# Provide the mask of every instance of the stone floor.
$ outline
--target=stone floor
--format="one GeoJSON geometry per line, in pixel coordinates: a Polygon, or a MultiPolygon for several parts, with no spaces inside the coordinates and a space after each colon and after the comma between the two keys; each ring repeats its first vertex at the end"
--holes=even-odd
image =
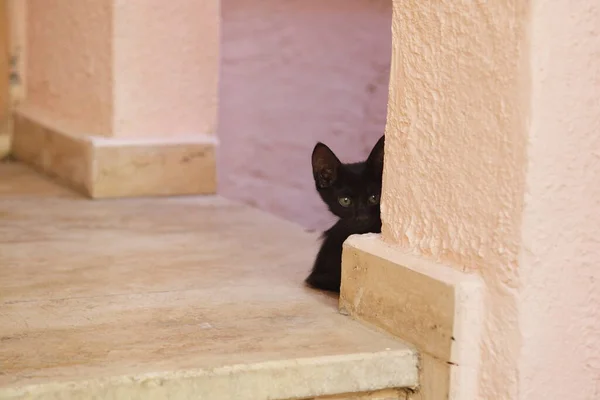
{"type": "Polygon", "coordinates": [[[316,236],[292,224],[218,197],[188,197],[94,201],[85,199],[18,164],[0,163],[0,399],[26,398],[47,399],[101,398],[146,399],[178,398],[255,400],[299,398],[414,386],[417,378],[416,356],[411,348],[337,313],[337,299],[302,286],[318,244],[316,236]]]}

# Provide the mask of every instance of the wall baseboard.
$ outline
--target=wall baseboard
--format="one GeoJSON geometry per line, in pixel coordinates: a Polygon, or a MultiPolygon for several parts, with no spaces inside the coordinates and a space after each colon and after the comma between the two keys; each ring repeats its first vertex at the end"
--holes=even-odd
{"type": "Polygon", "coordinates": [[[73,134],[60,126],[46,121],[29,111],[19,109],[14,114],[14,130],[12,142],[12,155],[18,160],[31,165],[43,173],[56,178],[61,182],[92,198],[111,198],[145,196],[207,194],[216,194],[216,138],[208,135],[199,135],[165,140],[143,139],[130,139],[126,140],[73,134]]]}
{"type": "Polygon", "coordinates": [[[480,359],[480,348],[484,309],[484,284],[478,275],[463,273],[454,269],[405,254],[400,248],[383,242],[379,234],[353,235],[344,244],[340,301],[340,311],[386,331],[416,347],[421,357],[421,373],[419,389],[408,397],[415,400],[458,400],[477,399],[478,375],[480,359]]]}

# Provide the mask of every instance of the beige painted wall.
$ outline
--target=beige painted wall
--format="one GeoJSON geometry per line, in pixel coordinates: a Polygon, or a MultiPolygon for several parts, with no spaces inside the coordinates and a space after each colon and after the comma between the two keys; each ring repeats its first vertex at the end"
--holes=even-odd
{"type": "Polygon", "coordinates": [[[24,92],[23,68],[24,64],[23,43],[25,36],[25,0],[5,0],[0,3],[0,56],[0,158],[6,156],[10,151],[12,128],[10,117],[10,112],[22,100],[24,92]]]}
{"type": "MultiPolygon", "coordinates": [[[[0,136],[8,134],[6,128],[9,115],[9,70],[9,45],[8,10],[7,3],[3,1],[4,2],[0,2],[0,136]]],[[[2,156],[3,150],[0,149],[0,157],[2,156]]]]}
{"type": "Polygon", "coordinates": [[[393,27],[393,55],[388,114],[382,214],[384,239],[422,257],[434,259],[459,270],[481,274],[487,286],[486,309],[479,391],[473,399],[594,399],[600,397],[600,284],[600,210],[599,73],[600,43],[593,27],[600,26],[599,9],[593,0],[574,3],[562,0],[475,2],[439,2],[434,8],[427,1],[395,1],[393,27]]]}
{"type": "Polygon", "coordinates": [[[9,63],[9,45],[8,8],[6,2],[1,2],[0,5],[0,127],[8,117],[9,103],[9,70],[10,72],[9,63]]]}
{"type": "Polygon", "coordinates": [[[11,104],[13,106],[17,105],[23,100],[24,96],[25,81],[24,77],[25,67],[25,55],[26,25],[26,1],[22,0],[5,0],[5,4],[8,12],[8,21],[7,21],[9,36],[9,42],[11,62],[10,60],[11,75],[14,75],[10,82],[11,104]]]}
{"type": "Polygon", "coordinates": [[[171,138],[179,136],[211,134],[216,130],[219,32],[219,2],[215,0],[184,0],[173,2],[154,0],[135,1],[115,0],[27,0],[27,55],[26,71],[27,89],[25,107],[45,118],[65,126],[74,134],[107,136],[123,138],[171,138]]]}

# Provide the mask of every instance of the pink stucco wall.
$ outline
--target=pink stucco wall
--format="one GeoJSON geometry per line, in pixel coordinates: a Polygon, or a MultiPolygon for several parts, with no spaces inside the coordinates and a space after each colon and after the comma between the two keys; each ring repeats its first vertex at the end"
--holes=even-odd
{"type": "Polygon", "coordinates": [[[420,0],[394,0],[393,54],[388,115],[382,215],[384,239],[418,256],[433,259],[455,269],[481,275],[486,286],[481,366],[478,387],[469,395],[474,399],[569,399],[594,400],[600,398],[600,135],[600,43],[596,29],[600,24],[600,8],[595,0],[551,0],[478,2],[444,2],[435,7],[420,0]]]}
{"type": "Polygon", "coordinates": [[[212,134],[216,133],[219,55],[219,2],[215,0],[194,0],[174,1],[152,0],[135,1],[123,0],[29,0],[26,4],[26,106],[28,110],[59,124],[73,134],[106,136],[124,138],[169,138],[193,135],[212,134]]]}
{"type": "Polygon", "coordinates": [[[219,53],[219,0],[181,0],[177,1],[151,0],[134,1],[128,0],[112,0],[114,4],[114,43],[113,47],[114,83],[114,122],[112,136],[132,138],[154,137],[169,138],[191,135],[212,134],[216,133],[219,53]]]}
{"type": "Polygon", "coordinates": [[[343,160],[357,161],[364,157],[383,133],[385,121],[391,46],[391,0],[289,0],[222,0],[222,57],[219,128],[220,151],[218,160],[219,190],[222,195],[246,202],[311,228],[324,229],[331,220],[315,191],[311,173],[310,154],[317,141],[326,142],[343,160]]]}
{"type": "Polygon", "coordinates": [[[113,9],[111,0],[72,1],[68,0],[28,0],[26,10],[26,95],[26,102],[28,106],[43,114],[47,118],[67,125],[71,132],[83,134],[109,135],[112,127],[112,58],[111,54],[113,9]]]}
{"type": "Polygon", "coordinates": [[[489,290],[486,298],[481,391],[477,399],[514,399],[518,392],[518,361],[520,345],[517,306],[519,240],[526,167],[526,119],[528,92],[524,87],[527,77],[525,36],[527,25],[527,3],[509,0],[489,2],[484,6],[476,2],[445,2],[436,7],[420,0],[394,0],[392,68],[386,139],[382,212],[383,238],[416,255],[430,258],[460,270],[480,273],[489,290]]]}

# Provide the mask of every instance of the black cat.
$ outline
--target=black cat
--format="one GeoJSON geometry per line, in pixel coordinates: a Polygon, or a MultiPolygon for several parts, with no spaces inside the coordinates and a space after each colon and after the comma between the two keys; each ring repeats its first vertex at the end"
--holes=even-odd
{"type": "Polygon", "coordinates": [[[325,144],[318,142],[312,153],[312,167],[317,191],[332,213],[340,219],[329,229],[323,233],[323,243],[318,253],[311,272],[305,281],[308,286],[318,289],[339,293],[341,280],[341,260],[343,243],[351,234],[377,233],[381,232],[380,206],[379,202],[381,193],[384,152],[384,136],[382,136],[375,145],[366,161],[357,163],[345,164],[340,162],[336,155],[325,144]]]}

